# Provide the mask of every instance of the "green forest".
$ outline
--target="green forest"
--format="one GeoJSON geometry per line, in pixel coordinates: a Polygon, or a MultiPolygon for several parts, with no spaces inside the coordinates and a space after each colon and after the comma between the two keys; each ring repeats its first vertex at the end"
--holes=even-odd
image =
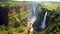
{"type": "MultiPolygon", "coordinates": [[[[41,2],[41,3],[39,3],[39,7],[38,7],[38,15],[37,15],[37,18],[38,19],[36,23],[35,26],[38,26],[36,28],[38,27],[39,28],[39,22],[41,20],[40,16],[44,10],[48,13],[46,18],[47,27],[43,31],[40,32],[38,32],[34,30],[34,31],[30,32],[29,27],[25,25],[27,25],[27,19],[31,14],[33,12],[33,9],[32,9],[32,3],[34,3],[34,2],[25,2],[25,1],[21,1],[19,2],[19,1],[6,1],[6,2],[3,1],[3,2],[0,2],[0,12],[1,14],[0,14],[0,17],[2,15],[3,17],[1,17],[4,20],[5,23],[2,24],[2,25],[0,25],[0,34],[60,34],[60,3],[59,2],[41,2]]],[[[1,20],[0,21],[1,21],[1,20]]],[[[1,22],[0,23],[1,23],[1,22]]]]}

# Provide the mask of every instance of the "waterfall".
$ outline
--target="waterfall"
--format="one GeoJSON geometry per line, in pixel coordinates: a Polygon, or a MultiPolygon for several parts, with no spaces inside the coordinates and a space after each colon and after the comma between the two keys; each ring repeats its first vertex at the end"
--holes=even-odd
{"type": "Polygon", "coordinates": [[[46,19],[47,13],[46,11],[44,17],[41,27],[43,30],[46,26],[45,21],[46,23],[46,19]]]}
{"type": "Polygon", "coordinates": [[[32,27],[31,28],[30,31],[34,31],[33,30],[32,24],[36,21],[37,15],[37,10],[38,4],[33,4],[32,7],[33,11],[31,15],[29,16],[28,21],[28,26],[32,27]]]}
{"type": "MultiPolygon", "coordinates": [[[[37,21],[37,17],[38,11],[38,5],[39,7],[38,3],[34,3],[32,6],[33,11],[32,12],[32,13],[28,18],[27,20],[28,26],[32,27],[30,29],[30,31],[33,31],[33,27],[31,26],[35,23],[33,22],[38,23],[34,21],[37,21]]],[[[46,22],[45,24],[46,20],[47,13],[44,9],[43,12],[41,15],[41,22],[39,22],[40,24],[39,28],[36,29],[42,31],[46,26],[46,22]]]]}

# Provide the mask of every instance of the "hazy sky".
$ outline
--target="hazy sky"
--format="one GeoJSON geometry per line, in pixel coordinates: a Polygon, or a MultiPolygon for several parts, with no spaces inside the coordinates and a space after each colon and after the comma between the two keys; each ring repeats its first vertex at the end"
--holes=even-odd
{"type": "Polygon", "coordinates": [[[38,2],[43,1],[49,1],[60,2],[60,0],[13,0],[16,1],[34,1],[38,2]]]}

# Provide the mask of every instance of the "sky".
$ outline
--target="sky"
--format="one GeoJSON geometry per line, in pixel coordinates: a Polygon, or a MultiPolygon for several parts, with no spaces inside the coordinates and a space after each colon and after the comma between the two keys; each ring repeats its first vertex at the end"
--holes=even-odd
{"type": "Polygon", "coordinates": [[[34,1],[38,2],[43,1],[51,1],[56,2],[60,2],[60,0],[12,0],[15,1],[34,1]]]}

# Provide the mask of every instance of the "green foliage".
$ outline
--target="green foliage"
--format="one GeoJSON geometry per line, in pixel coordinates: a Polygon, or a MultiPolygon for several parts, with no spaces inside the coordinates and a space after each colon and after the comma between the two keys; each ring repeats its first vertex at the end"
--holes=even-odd
{"type": "Polygon", "coordinates": [[[0,2],[0,6],[4,7],[8,6],[8,8],[15,6],[17,7],[20,6],[24,6],[28,4],[31,4],[31,2],[23,2],[19,1],[21,2],[16,1],[18,2],[14,1],[8,1],[6,2],[0,2]]]}
{"type": "Polygon", "coordinates": [[[3,25],[0,25],[0,34],[8,34],[7,27],[3,25]]]}
{"type": "MultiPolygon", "coordinates": [[[[43,31],[39,33],[44,34],[59,34],[60,30],[60,24],[57,23],[60,23],[60,15],[59,17],[60,13],[60,10],[59,12],[60,8],[60,4],[56,3],[43,3],[40,5],[44,8],[48,10],[46,10],[48,13],[47,17],[48,23],[52,23],[43,31]]],[[[40,13],[41,13],[41,12],[40,11],[40,13]]]]}
{"type": "MultiPolygon", "coordinates": [[[[39,5],[38,14],[38,22],[40,19],[40,17],[39,17],[41,14],[43,10],[43,8],[48,9],[46,10],[48,13],[47,17],[48,23],[52,23],[49,25],[48,26],[48,27],[41,32],[37,32],[33,31],[35,32],[30,32],[30,34],[59,34],[60,32],[60,4],[54,3],[42,3],[40,7],[39,5]]],[[[0,26],[0,34],[4,34],[5,33],[8,34],[29,34],[29,32],[25,30],[24,26],[25,28],[24,24],[27,22],[25,22],[27,17],[29,17],[32,12],[32,9],[28,9],[28,10],[21,12],[16,12],[16,14],[8,15],[10,20],[11,18],[12,20],[10,22],[13,27],[8,27],[10,26],[7,27],[3,25],[0,26]],[[14,28],[14,26],[16,22],[19,22],[20,26],[16,28],[14,28]],[[4,33],[3,33],[3,32],[4,32],[4,33]]],[[[5,8],[9,8],[14,6],[18,7],[19,6],[25,6],[31,4],[31,2],[14,2],[16,1],[10,2],[11,1],[7,2],[0,2],[0,6],[5,8]]],[[[37,24],[37,26],[38,26],[38,25],[37,24]]]]}

